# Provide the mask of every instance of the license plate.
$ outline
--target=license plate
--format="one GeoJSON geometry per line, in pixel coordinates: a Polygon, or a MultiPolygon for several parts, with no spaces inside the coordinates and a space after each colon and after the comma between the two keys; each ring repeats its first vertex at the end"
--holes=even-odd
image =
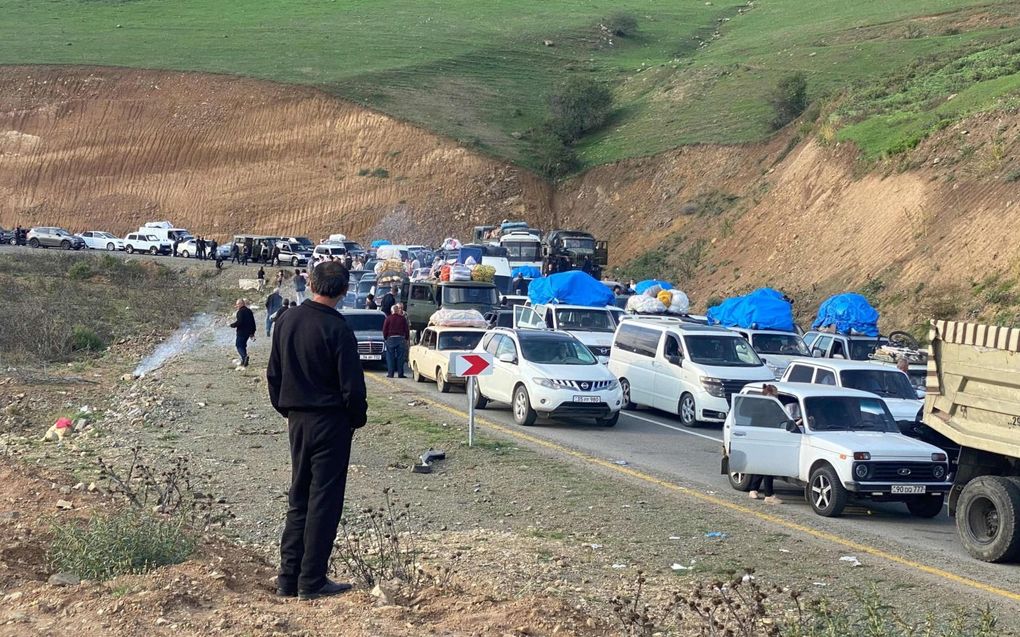
{"type": "Polygon", "coordinates": [[[360,355],[360,360],[379,361],[382,359],[382,355],[376,355],[366,354],[364,355],[360,355]]]}
{"type": "Polygon", "coordinates": [[[917,485],[892,485],[891,490],[891,494],[924,494],[926,490],[925,486],[917,485]]]}
{"type": "Polygon", "coordinates": [[[596,396],[574,396],[574,402],[583,403],[597,403],[602,402],[600,398],[596,396]]]}

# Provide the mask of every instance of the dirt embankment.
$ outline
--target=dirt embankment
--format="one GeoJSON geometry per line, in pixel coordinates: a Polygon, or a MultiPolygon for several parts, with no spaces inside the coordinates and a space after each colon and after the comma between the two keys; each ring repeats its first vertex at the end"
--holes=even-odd
{"type": "Polygon", "coordinates": [[[807,307],[829,292],[864,286],[882,296],[901,325],[937,309],[975,315],[975,308],[938,300],[965,297],[969,285],[995,272],[1015,278],[1020,265],[1014,228],[1020,217],[1020,121],[1016,114],[979,117],[937,134],[912,153],[888,165],[861,166],[852,147],[821,143],[815,133],[799,144],[787,134],[763,144],[735,147],[694,146],[652,157],[596,168],[555,188],[529,173],[457,146],[454,142],[313,90],[218,76],[112,69],[0,68],[0,224],[61,224],[79,231],[91,226],[125,233],[145,221],[168,218],[199,233],[221,236],[243,231],[319,236],[342,231],[356,237],[436,242],[449,235],[464,237],[472,226],[512,216],[545,228],[578,226],[610,239],[612,260],[619,264],[661,244],[686,250],[701,245],[684,263],[670,262],[662,275],[680,280],[700,308],[707,299],[765,284],[784,288],[807,307]]]}

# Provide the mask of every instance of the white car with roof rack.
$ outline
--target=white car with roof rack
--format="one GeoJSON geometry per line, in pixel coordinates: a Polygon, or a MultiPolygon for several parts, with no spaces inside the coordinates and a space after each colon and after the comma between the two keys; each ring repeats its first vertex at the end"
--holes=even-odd
{"type": "Polygon", "coordinates": [[[636,315],[624,317],[615,333],[609,360],[609,369],[620,381],[627,409],[642,405],[678,414],[684,426],[692,427],[707,422],[724,422],[729,410],[730,397],[741,390],[745,384],[760,381],[774,380],[774,373],[763,363],[743,337],[725,328],[688,322],[681,317],[647,316],[636,315]]]}
{"type": "Polygon", "coordinates": [[[435,381],[438,390],[442,393],[448,393],[453,385],[466,385],[466,378],[451,373],[451,358],[460,354],[470,353],[477,347],[486,330],[481,328],[435,325],[430,325],[422,331],[417,343],[410,347],[408,357],[413,379],[417,382],[435,381]]]}
{"type": "Polygon", "coordinates": [[[884,401],[872,393],[830,386],[798,383],[775,383],[778,397],[763,395],[764,383],[754,383],[733,397],[733,406],[724,426],[723,473],[728,475],[732,487],[746,492],[752,475],[774,476],[804,487],[805,496],[815,513],[828,517],[839,516],[852,498],[905,503],[912,514],[919,517],[934,517],[942,511],[945,494],[950,490],[948,456],[942,449],[901,434],[884,401]]]}
{"type": "Polygon", "coordinates": [[[796,332],[768,329],[757,329],[737,327],[727,327],[731,330],[745,337],[759,356],[773,371],[777,380],[782,378],[791,362],[799,358],[810,358],[811,354],[803,340],[796,332]]]}
{"type": "Polygon", "coordinates": [[[494,359],[493,374],[476,378],[473,400],[476,408],[483,409],[491,401],[509,404],[516,424],[532,426],[539,416],[554,418],[593,418],[598,425],[616,426],[623,400],[619,382],[594,356],[584,344],[568,333],[550,330],[493,328],[487,331],[475,351],[491,353],[494,359]]]}

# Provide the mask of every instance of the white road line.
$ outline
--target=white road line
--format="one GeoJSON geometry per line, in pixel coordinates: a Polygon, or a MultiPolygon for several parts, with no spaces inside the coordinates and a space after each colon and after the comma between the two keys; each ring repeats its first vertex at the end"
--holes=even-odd
{"type": "Polygon", "coordinates": [[[698,437],[716,442],[723,443],[723,439],[691,431],[687,429],[667,424],[642,416],[640,416],[630,412],[623,412],[623,415],[652,424],[686,434],[698,437]]]}

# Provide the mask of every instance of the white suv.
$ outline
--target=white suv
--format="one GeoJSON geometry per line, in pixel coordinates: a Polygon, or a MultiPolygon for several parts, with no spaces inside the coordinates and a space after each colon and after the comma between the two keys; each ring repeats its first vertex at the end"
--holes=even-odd
{"type": "Polygon", "coordinates": [[[753,329],[736,327],[729,327],[729,329],[745,337],[759,356],[774,373],[777,380],[781,378],[790,364],[797,359],[811,356],[810,352],[803,340],[797,333],[778,330],[753,329]]]}
{"type": "Polygon", "coordinates": [[[126,252],[130,254],[136,252],[147,252],[154,255],[159,254],[168,255],[172,253],[172,245],[167,241],[158,239],[155,234],[131,233],[126,236],[124,240],[125,248],[126,252]]]}
{"type": "Polygon", "coordinates": [[[547,330],[494,328],[485,334],[475,351],[491,353],[494,357],[493,374],[476,378],[474,401],[476,408],[483,409],[490,400],[511,404],[514,420],[520,425],[529,426],[535,423],[539,415],[555,418],[593,418],[599,424],[610,427],[616,425],[624,401],[619,382],[592,354],[586,346],[570,334],[547,330]]]}
{"type": "Polygon", "coordinates": [[[906,374],[894,367],[865,361],[851,361],[836,359],[804,359],[792,363],[783,377],[783,382],[810,383],[849,388],[868,392],[879,396],[883,399],[897,423],[912,423],[921,420],[923,400],[917,397],[917,393],[906,374]]]}
{"type": "Polygon", "coordinates": [[[904,502],[911,513],[919,517],[934,517],[942,511],[944,496],[951,487],[947,454],[937,447],[901,434],[885,403],[873,394],[856,390],[801,383],[775,383],[779,397],[763,396],[763,383],[747,386],[733,398],[733,405],[724,427],[723,469],[735,489],[747,491],[752,475],[775,476],[804,487],[806,499],[817,514],[828,517],[840,516],[851,498],[904,502]]]}

